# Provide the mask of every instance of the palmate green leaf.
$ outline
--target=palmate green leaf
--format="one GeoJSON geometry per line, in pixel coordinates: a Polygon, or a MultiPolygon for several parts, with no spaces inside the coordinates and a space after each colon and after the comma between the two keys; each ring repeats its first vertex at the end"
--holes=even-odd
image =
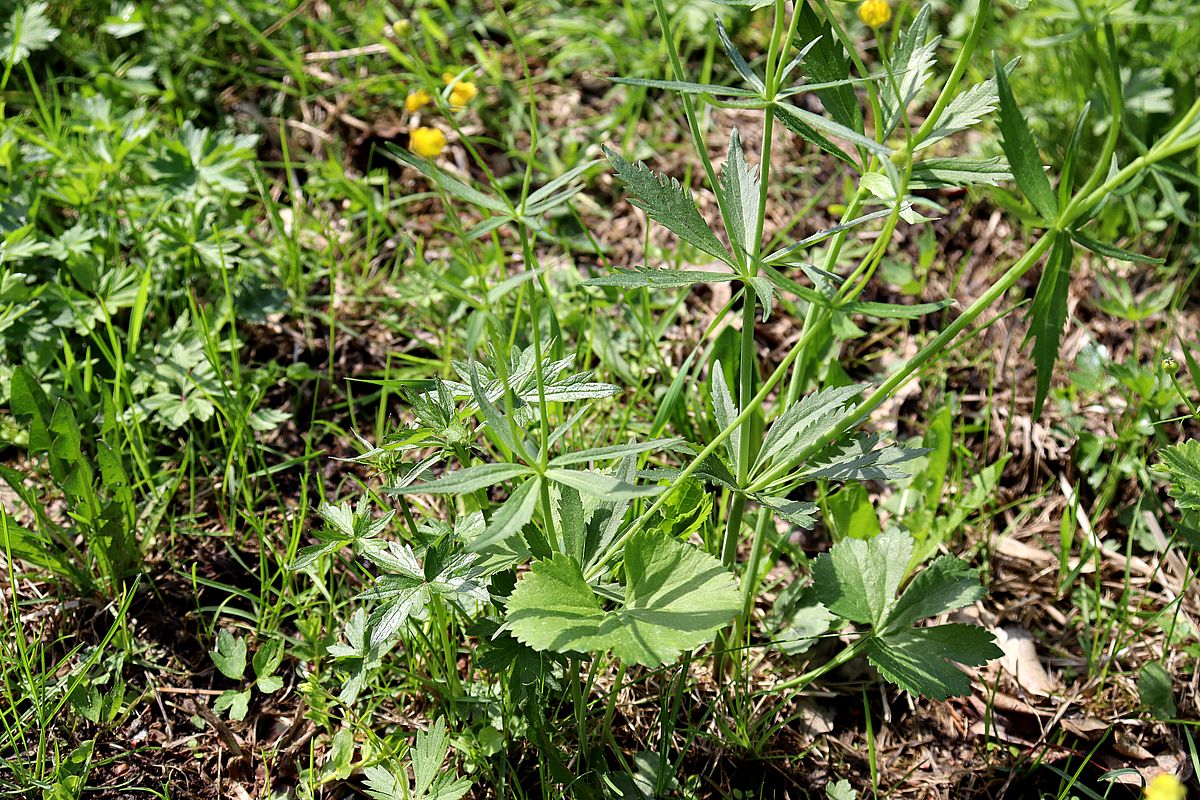
{"type": "Polygon", "coordinates": [[[243,638],[233,636],[229,630],[221,629],[218,634],[215,650],[210,652],[210,657],[221,673],[232,680],[240,680],[244,673],[246,665],[247,645],[243,638]]]}
{"type": "Polygon", "coordinates": [[[751,471],[755,472],[768,461],[787,462],[812,445],[826,433],[842,422],[853,413],[853,405],[850,401],[862,392],[863,387],[858,385],[825,389],[812,393],[786,409],[768,430],[759,454],[751,471]]]}
{"type": "Polygon", "coordinates": [[[1162,448],[1159,452],[1170,479],[1169,494],[1175,501],[1178,508],[1182,510],[1200,510],[1200,441],[1188,440],[1183,443],[1162,448]]]}
{"type": "Polygon", "coordinates": [[[353,540],[328,531],[318,531],[314,534],[319,544],[304,547],[299,550],[297,558],[289,567],[292,571],[301,571],[319,561],[323,557],[337,552],[349,544],[353,540]]]}
{"type": "Polygon", "coordinates": [[[676,540],[686,541],[693,533],[701,529],[711,516],[713,505],[713,495],[705,489],[701,481],[690,477],[684,483],[682,487],[672,492],[655,515],[646,522],[647,528],[657,530],[676,540]]]}
{"type": "MultiPolygon", "coordinates": [[[[535,347],[512,347],[509,363],[501,369],[500,356],[493,354],[485,363],[453,361],[452,366],[463,382],[447,381],[442,382],[453,397],[474,403],[474,391],[470,385],[472,370],[477,370],[486,397],[495,404],[510,390],[518,404],[517,423],[522,424],[532,417],[533,409],[539,401],[538,371],[535,361],[535,347]]],[[[568,372],[574,364],[574,356],[569,356],[556,360],[548,356],[543,358],[541,374],[543,391],[547,402],[568,402],[605,398],[620,393],[621,389],[611,384],[592,381],[593,371],[572,374],[568,372]]],[[[543,348],[548,352],[553,349],[553,340],[548,340],[543,348]]]]}
{"type": "MultiPolygon", "coordinates": [[[[831,83],[848,80],[850,73],[850,63],[840,42],[834,34],[830,26],[819,18],[812,4],[805,3],[801,8],[797,26],[797,44],[806,51],[801,63],[806,74],[819,83],[831,83]]],[[[815,92],[831,117],[840,124],[859,133],[864,133],[862,112],[853,85],[844,84],[815,92]]]]}
{"type": "Polygon", "coordinates": [[[368,618],[369,644],[372,648],[382,647],[393,638],[410,617],[423,617],[432,598],[438,596],[469,612],[490,600],[487,581],[481,574],[474,554],[443,554],[432,549],[426,550],[424,566],[419,562],[411,546],[391,542],[386,553],[367,554],[371,561],[389,571],[378,577],[373,586],[359,597],[364,600],[382,600],[368,618]]]}
{"type": "Polygon", "coordinates": [[[980,583],[977,572],[960,559],[952,556],[942,556],[919,573],[907,587],[888,615],[884,633],[904,630],[920,620],[938,615],[967,605],[985,596],[986,592],[980,583]]]}
{"type": "Polygon", "coordinates": [[[784,623],[774,635],[772,644],[786,655],[793,656],[800,655],[806,652],[824,635],[829,631],[836,619],[834,615],[820,603],[809,602],[790,610],[784,623]]]}
{"type": "Polygon", "coordinates": [[[439,718],[429,731],[418,732],[410,754],[414,778],[412,800],[456,800],[467,792],[471,785],[471,780],[464,778],[455,779],[453,774],[446,774],[442,767],[450,748],[450,740],[444,720],[439,718]]]}
{"type": "Polygon", "coordinates": [[[934,627],[912,629],[882,637],[873,637],[867,642],[866,649],[869,660],[886,679],[910,693],[939,700],[970,694],[970,679],[951,662],[956,662],[970,666],[979,666],[1003,655],[991,633],[976,625],[949,624],[934,627]]]}
{"type": "Polygon", "coordinates": [[[698,211],[690,192],[675,179],[656,175],[643,163],[631,164],[618,153],[605,146],[604,151],[622,183],[633,197],[631,203],[688,243],[730,265],[735,263],[698,211]]]}
{"type": "Polygon", "coordinates": [[[943,557],[917,576],[897,600],[894,595],[903,580],[912,556],[913,540],[909,535],[895,528],[867,540],[844,539],[813,563],[813,593],[816,599],[841,618],[872,627],[866,643],[866,653],[883,677],[911,693],[939,699],[969,693],[970,681],[952,662],[976,666],[1003,655],[988,631],[975,626],[955,624],[924,628],[911,628],[914,623],[961,607],[981,598],[985,593],[975,572],[957,558],[943,557]]]}
{"type": "Polygon", "coordinates": [[[508,603],[506,627],[520,641],[538,651],[571,652],[611,652],[623,662],[653,667],[671,662],[682,654],[710,641],[717,630],[727,624],[741,605],[735,581],[715,558],[655,531],[642,531],[631,537],[624,549],[625,601],[612,610],[605,610],[573,560],[561,554],[536,563],[515,587],[508,603]]]}
{"type": "Polygon", "coordinates": [[[270,640],[261,645],[253,656],[252,663],[256,679],[255,686],[265,694],[271,694],[283,687],[283,680],[274,674],[282,662],[284,654],[282,641],[277,640],[270,640]]]}
{"type": "Polygon", "coordinates": [[[746,161],[738,130],[734,128],[731,133],[728,149],[728,154],[719,179],[726,199],[726,211],[729,218],[729,237],[733,246],[744,254],[750,254],[757,244],[754,240],[758,233],[760,184],[757,171],[750,168],[746,161]]]}
{"type": "Polygon", "coordinates": [[[370,506],[364,497],[353,510],[349,503],[332,504],[324,502],[317,507],[317,513],[325,522],[325,530],[318,530],[316,534],[318,544],[302,548],[289,569],[295,571],[304,570],[326,555],[335,553],[344,547],[354,547],[358,552],[367,547],[383,548],[383,543],[378,541],[378,536],[389,527],[396,512],[390,511],[377,519],[371,517],[370,506]]]}
{"type": "Polygon", "coordinates": [[[1150,662],[1143,666],[1139,676],[1137,685],[1139,698],[1143,706],[1158,720],[1166,720],[1175,719],[1178,715],[1178,709],[1174,695],[1174,681],[1172,675],[1158,662],[1150,662]]]}
{"type": "Polygon", "coordinates": [[[330,644],[327,649],[329,655],[337,660],[338,671],[344,674],[342,686],[337,698],[344,704],[352,704],[365,687],[372,670],[378,666],[380,656],[379,651],[370,647],[367,640],[367,615],[365,609],[359,607],[350,617],[343,629],[343,634],[348,644],[336,643],[330,644]]]}
{"type": "MultiPolygon", "coordinates": [[[[742,490],[729,466],[714,452],[703,460],[692,474],[698,479],[734,491],[742,490]]],[[[651,480],[676,481],[682,471],[674,468],[657,468],[642,470],[638,473],[641,478],[651,480]]],[[[680,451],[695,457],[699,451],[691,447],[681,447],[680,451]]]]}
{"type": "Polygon", "coordinates": [[[999,104],[998,124],[1002,135],[1002,146],[1018,186],[1045,222],[1053,222],[1058,215],[1058,202],[1045,173],[1037,147],[1023,115],[1016,103],[1009,85],[1006,72],[998,56],[994,56],[995,75],[999,104]]]}
{"type": "Polygon", "coordinates": [[[765,506],[774,510],[780,517],[805,530],[811,530],[816,526],[818,507],[813,503],[808,501],[792,500],[787,498],[763,495],[755,495],[756,499],[765,506]]]}
{"type": "Polygon", "coordinates": [[[893,529],[867,540],[845,539],[817,558],[812,567],[814,592],[817,600],[839,617],[876,628],[881,627],[895,603],[895,595],[907,571],[913,544],[911,537],[901,531],[893,529]]]}
{"type": "Polygon", "coordinates": [[[410,790],[407,769],[391,769],[381,764],[364,768],[366,794],[375,800],[458,800],[469,792],[473,784],[469,778],[457,776],[453,770],[442,768],[451,745],[444,720],[439,718],[428,731],[418,731],[409,753],[413,776],[410,790]]]}
{"type": "Polygon", "coordinates": [[[1063,234],[1054,234],[1054,239],[1042,273],[1029,315],[1029,327],[1025,342],[1033,341],[1033,357],[1036,369],[1036,384],[1033,417],[1038,418],[1049,390],[1054,365],[1058,357],[1059,346],[1067,315],[1067,305],[1073,249],[1067,236],[1063,234]]]}
{"type": "Polygon", "coordinates": [[[353,540],[375,538],[388,528],[395,514],[395,510],[389,511],[378,518],[373,518],[369,511],[369,504],[364,497],[354,509],[347,501],[335,505],[327,502],[322,502],[318,508],[318,514],[332,530],[346,539],[353,540]]]}
{"type": "Polygon", "coordinates": [[[827,800],[858,800],[858,795],[849,781],[843,778],[835,782],[831,781],[827,783],[825,789],[827,800]]]}
{"type": "Polygon", "coordinates": [[[214,709],[218,714],[228,712],[228,716],[231,720],[238,721],[244,720],[248,712],[248,707],[252,689],[248,687],[242,690],[228,690],[219,695],[214,704],[214,709]]]}
{"type": "Polygon", "coordinates": [[[657,269],[645,267],[619,268],[612,274],[585,281],[585,285],[600,287],[614,287],[628,289],[653,288],[678,288],[703,283],[731,281],[737,279],[738,275],[731,273],[667,269],[657,269]]]}
{"type": "Polygon", "coordinates": [[[56,756],[56,761],[61,758],[54,772],[52,784],[43,790],[40,800],[78,800],[83,794],[92,766],[95,740],[87,740],[72,750],[63,758],[60,754],[56,756]]]}
{"type": "Polygon", "coordinates": [[[520,464],[498,463],[476,465],[448,473],[430,482],[398,487],[389,487],[386,492],[393,495],[420,494],[467,494],[521,476],[533,474],[533,469],[520,464]]]}

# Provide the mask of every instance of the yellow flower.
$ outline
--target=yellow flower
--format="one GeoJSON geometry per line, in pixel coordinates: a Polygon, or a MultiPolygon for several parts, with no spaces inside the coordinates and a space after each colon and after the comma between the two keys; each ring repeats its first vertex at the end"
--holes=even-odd
{"type": "Polygon", "coordinates": [[[1146,786],[1144,796],[1146,800],[1185,800],[1187,792],[1185,787],[1173,774],[1163,773],[1158,775],[1146,786]]]}
{"type": "Polygon", "coordinates": [[[405,103],[405,108],[410,113],[414,113],[433,100],[432,95],[423,89],[417,89],[406,96],[405,103]]]}
{"type": "Polygon", "coordinates": [[[892,13],[888,0],[866,0],[859,6],[858,16],[863,23],[872,28],[878,28],[883,26],[891,19],[892,13]]]}
{"type": "Polygon", "coordinates": [[[444,72],[443,77],[445,84],[450,86],[450,105],[453,110],[463,110],[478,94],[478,90],[475,84],[470,82],[457,80],[453,74],[444,72]]]}
{"type": "Polygon", "coordinates": [[[410,131],[409,149],[418,155],[427,158],[433,158],[441,154],[447,146],[447,140],[443,132],[438,129],[430,127],[418,127],[410,131]]]}

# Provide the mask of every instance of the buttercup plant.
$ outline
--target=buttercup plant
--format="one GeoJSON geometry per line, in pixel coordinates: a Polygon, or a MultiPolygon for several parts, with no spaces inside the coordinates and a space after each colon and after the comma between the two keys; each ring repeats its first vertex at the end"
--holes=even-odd
{"type": "Polygon", "coordinates": [[[1200,354],[1196,334],[1199,3],[1190,0],[1005,0],[840,0],[330,3],[14,0],[0,21],[0,732],[0,795],[64,799],[101,796],[553,800],[1039,795],[1046,798],[1195,795],[1200,599],[1200,354]],[[1115,737],[1076,721],[1119,722],[1115,737]],[[1026,737],[1034,719],[1063,721],[1026,737]]]}
{"type": "MultiPolygon", "coordinates": [[[[811,585],[764,618],[758,614],[764,579],[781,546],[777,529],[814,529],[822,515],[811,486],[901,479],[922,451],[887,441],[867,429],[871,414],[937,360],[1039,263],[1043,271],[1027,318],[1037,376],[1035,416],[1046,398],[1065,320],[1065,296],[1076,249],[1129,260],[1147,260],[1089,236],[1087,225],[1118,187],[1165,158],[1200,144],[1200,102],[1183,114],[1168,134],[1124,166],[1113,161],[1123,104],[1116,60],[1100,51],[1112,117],[1100,154],[1087,159],[1078,151],[1086,107],[1066,148],[1056,188],[1047,176],[1007,76],[1018,65],[995,62],[991,79],[963,84],[993,6],[982,0],[946,77],[935,87],[939,38],[930,34],[930,7],[919,8],[870,67],[827,2],[723,2],[770,10],[766,54],[752,65],[716,18],[719,45],[741,81],[736,85],[697,82],[685,69],[663,0],[654,3],[673,79],[624,78],[619,83],[677,96],[720,224],[706,218],[689,188],[610,147],[603,152],[633,205],[677,237],[705,269],[623,265],[585,281],[589,290],[623,295],[632,304],[701,284],[728,283],[733,290],[702,339],[663,389],[660,410],[641,441],[581,445],[580,421],[596,418],[598,404],[623,390],[577,367],[591,351],[565,340],[533,242],[544,234],[540,218],[578,192],[590,161],[535,189],[531,157],[514,202],[497,182],[487,193],[400,150],[392,154],[431,180],[447,202],[468,204],[483,218],[465,238],[496,237],[502,227],[520,243],[518,272],[487,291],[490,306],[515,291],[521,323],[505,331],[492,316],[492,348],[483,362],[456,363],[457,376],[409,398],[416,420],[362,457],[383,472],[404,519],[399,541],[381,541],[367,505],[324,512],[334,544],[304,556],[299,566],[321,573],[323,558],[347,543],[380,573],[360,598],[372,611],[355,613],[338,653],[347,672],[376,667],[396,643],[469,632],[479,638],[479,665],[506,678],[514,696],[560,689],[582,713],[603,669],[615,669],[606,700],[608,718],[628,668],[670,666],[709,643],[716,673],[741,675],[790,635],[789,654],[812,653],[808,669],[770,689],[783,699],[863,654],[883,678],[911,693],[941,699],[970,692],[970,680],[956,665],[979,666],[1002,654],[986,630],[966,623],[921,624],[979,600],[985,594],[974,571],[953,555],[934,558],[898,523],[869,539],[843,538],[810,564],[811,585]],[[953,298],[907,306],[863,300],[902,225],[923,226],[942,210],[921,192],[949,187],[994,186],[1014,179],[1025,199],[1027,216],[1045,231],[988,289],[878,384],[843,384],[829,369],[841,342],[869,320],[914,319],[949,308],[953,298]],[[836,225],[772,250],[765,235],[778,139],[786,131],[829,156],[855,186],[836,225]],[[800,335],[776,364],[761,359],[755,331],[782,297],[805,309],[800,335]],[[934,155],[936,144],[979,125],[996,111],[1006,160],[934,155]],[[713,163],[704,106],[760,115],[761,139],[749,153],[738,129],[728,130],[725,162],[713,163]],[[712,412],[703,441],[665,435],[681,392],[702,391],[712,412]],[[848,642],[832,653],[810,645],[826,636],[848,642]],[[807,92],[819,99],[826,114],[810,112],[799,99],[807,92]],[[876,234],[865,249],[851,247],[852,235],[868,230],[876,234]],[[716,349],[726,330],[736,331],[737,347],[716,349]]],[[[887,2],[868,0],[857,9],[863,23],[877,29],[892,18],[887,2]]],[[[457,108],[475,96],[475,86],[448,73],[449,106],[457,108]]],[[[448,654],[438,679],[458,688],[458,665],[448,654]]],[[[531,150],[537,152],[536,104],[530,84],[531,150]]],[[[412,152],[431,158],[445,145],[421,147],[414,137],[412,152]]]]}

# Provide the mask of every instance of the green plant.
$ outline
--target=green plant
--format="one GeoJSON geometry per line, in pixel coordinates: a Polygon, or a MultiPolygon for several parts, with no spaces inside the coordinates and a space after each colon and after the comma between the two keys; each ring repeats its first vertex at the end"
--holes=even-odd
{"type": "MultiPolygon", "coordinates": [[[[991,8],[982,3],[950,72],[920,125],[910,122],[910,108],[929,91],[938,39],[929,37],[929,9],[916,15],[874,72],[868,70],[834,14],[802,2],[792,13],[776,2],[761,74],[739,53],[718,17],[716,35],[744,87],[689,82],[660,2],[656,7],[675,79],[620,79],[627,85],[677,93],[723,226],[724,238],[704,218],[690,189],[609,149],[606,156],[637,207],[718,269],[619,268],[586,284],[630,297],[721,281],[738,286],[697,350],[666,389],[664,423],[686,380],[706,393],[706,440],[653,439],[580,448],[572,427],[620,389],[571,373],[557,309],[545,306],[549,288],[532,249],[542,202],[582,172],[580,167],[534,191],[532,161],[515,202],[494,186],[490,196],[400,150],[394,156],[429,179],[449,202],[461,202],[483,217],[472,231],[510,228],[518,235],[526,270],[505,283],[520,281],[530,330],[503,330],[495,314],[483,321],[497,343],[486,364],[456,363],[461,382],[442,382],[410,399],[417,422],[362,458],[382,469],[405,514],[404,545],[376,538],[394,515],[371,521],[365,506],[322,512],[336,527],[295,566],[312,570],[346,544],[383,572],[360,599],[378,602],[368,616],[356,611],[338,656],[359,668],[380,666],[381,653],[400,642],[439,637],[447,660],[439,678],[456,686],[447,621],[469,630],[480,619],[491,619],[491,638],[512,636],[503,662],[491,657],[488,668],[559,670],[533,653],[566,656],[566,670],[590,660],[586,688],[606,652],[620,663],[617,686],[628,665],[659,666],[689,653],[734,621],[714,650],[718,670],[739,665],[756,645],[758,592],[776,549],[769,534],[776,522],[812,529],[821,511],[806,486],[909,479],[908,469],[928,452],[900,447],[858,429],[874,410],[936,359],[1043,258],[1046,264],[1028,318],[1038,376],[1035,415],[1046,397],[1064,320],[1064,296],[1075,246],[1109,256],[1144,260],[1088,237],[1083,228],[1124,181],[1200,141],[1196,106],[1131,164],[1110,171],[1120,111],[1096,165],[1074,192],[1079,136],[1068,149],[1058,190],[1052,188],[999,60],[993,78],[965,88],[961,83],[991,8]],[[949,301],[902,306],[862,300],[900,222],[921,225],[938,206],[915,192],[939,186],[991,185],[1013,177],[1030,205],[1025,214],[1048,229],[997,282],[878,386],[819,384],[839,341],[853,335],[856,319],[913,319],[945,309],[949,301]],[[776,122],[841,163],[858,184],[838,225],[768,253],[763,246],[776,122]],[[753,170],[735,128],[720,172],[710,160],[698,103],[761,112],[760,168],[753,170]],[[756,320],[771,315],[778,297],[806,307],[802,334],[765,378],[755,343],[756,320]],[[930,145],[975,125],[997,107],[1007,161],[931,157],[930,145]],[[679,493],[701,485],[717,534],[676,503],[679,493]],[[842,257],[851,231],[878,224],[874,244],[855,261],[842,257]],[[802,91],[820,97],[830,117],[813,114],[795,103],[802,91]],[[741,311],[736,347],[721,346],[722,325],[741,311]],[[440,505],[414,511],[409,497],[445,498],[440,505]],[[439,461],[460,467],[428,478],[439,461]],[[708,365],[707,384],[687,373],[708,365]],[[854,87],[865,90],[869,108],[861,109],[854,87]],[[701,548],[684,540],[699,531],[701,548]],[[608,471],[576,465],[610,463],[608,471]]],[[[776,688],[799,689],[863,652],[885,678],[914,693],[941,698],[966,692],[970,684],[951,662],[978,665],[1000,654],[987,632],[967,625],[912,626],[981,597],[977,576],[958,560],[945,556],[918,570],[946,534],[931,532],[944,483],[926,476],[920,509],[899,518],[922,538],[915,558],[913,536],[901,527],[863,532],[848,526],[830,552],[812,563],[812,589],[789,609],[792,654],[839,625],[864,626],[848,647],[776,688]]],[[[1119,102],[1121,83],[1112,78],[1108,89],[1119,102]]]]}
{"type": "MultiPolygon", "coordinates": [[[[227,712],[230,719],[241,721],[247,715],[252,689],[257,688],[260,693],[269,695],[283,688],[283,680],[276,673],[283,659],[284,654],[282,641],[268,640],[259,646],[252,659],[254,683],[241,689],[229,689],[219,695],[213,707],[219,713],[227,712]]],[[[218,633],[215,649],[209,653],[213,663],[224,676],[236,682],[242,681],[245,673],[247,649],[245,640],[232,634],[225,628],[218,633]]]]}

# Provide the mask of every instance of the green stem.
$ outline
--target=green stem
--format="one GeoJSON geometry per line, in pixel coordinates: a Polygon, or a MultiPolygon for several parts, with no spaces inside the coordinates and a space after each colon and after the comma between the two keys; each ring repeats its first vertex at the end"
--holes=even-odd
{"type": "MultiPolygon", "coordinates": [[[[758,366],[755,335],[756,315],[756,293],[751,285],[747,284],[744,289],[739,362],[739,404],[742,409],[750,408],[758,366]]],[[[760,150],[760,175],[755,234],[749,245],[747,276],[757,276],[761,254],[769,185],[774,116],[769,112],[765,114],[760,150]]],[[[772,30],[766,58],[766,96],[772,100],[777,92],[783,66],[780,48],[783,37],[786,6],[785,0],[776,0],[772,30]]],[[[721,548],[721,557],[726,566],[732,566],[740,536],[746,498],[740,493],[733,496],[721,548]]],[[[744,486],[748,479],[750,462],[753,456],[753,439],[744,431],[739,441],[736,469],[738,486],[744,486]]]]}
{"type": "MultiPolygon", "coordinates": [[[[531,324],[533,329],[534,367],[538,397],[538,403],[542,443],[538,457],[540,468],[538,473],[544,473],[548,466],[550,429],[549,411],[545,393],[542,344],[540,333],[539,312],[537,301],[538,293],[535,289],[529,295],[531,324]]],[[[549,544],[560,553],[563,545],[559,540],[554,523],[552,507],[547,481],[542,479],[540,489],[540,503],[549,544]]],[[[535,269],[535,258],[530,238],[526,228],[523,224],[519,228],[526,269],[535,269]]]]}
{"type": "Polygon", "coordinates": [[[727,568],[731,568],[735,561],[737,545],[746,503],[746,495],[741,492],[737,492],[733,495],[726,521],[725,534],[723,538],[719,554],[722,562],[727,568]]]}
{"type": "Polygon", "coordinates": [[[773,686],[768,690],[772,693],[794,689],[803,689],[819,678],[856,657],[864,648],[870,637],[864,636],[847,647],[834,658],[815,668],[792,679],[773,686]]]}
{"type": "Polygon", "coordinates": [[[1170,380],[1176,392],[1182,401],[1186,406],[1193,417],[1200,417],[1200,412],[1184,390],[1176,375],[1171,375],[1170,380]]]}
{"type": "Polygon", "coordinates": [[[622,661],[618,666],[613,685],[609,692],[606,703],[601,731],[605,733],[610,733],[613,718],[614,718],[617,700],[622,686],[626,671],[626,666],[622,661]]]}
{"type": "Polygon", "coordinates": [[[764,509],[760,509],[754,532],[749,559],[742,580],[742,613],[735,621],[733,632],[730,642],[735,646],[743,644],[743,637],[749,633],[758,585],[758,577],[765,547],[767,525],[773,517],[764,509]]]}

